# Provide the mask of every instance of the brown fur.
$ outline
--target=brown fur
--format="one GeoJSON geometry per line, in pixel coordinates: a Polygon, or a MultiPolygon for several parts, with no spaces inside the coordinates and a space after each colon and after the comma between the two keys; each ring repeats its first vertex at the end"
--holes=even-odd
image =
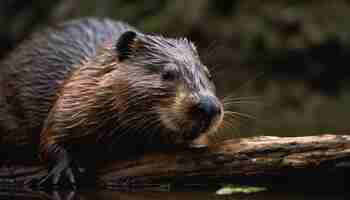
{"type": "MultiPolygon", "coordinates": [[[[39,144],[39,151],[42,159],[56,165],[61,162],[65,162],[69,165],[76,152],[82,153],[77,157],[85,156],[89,159],[89,152],[98,152],[97,149],[107,149],[127,155],[128,150],[142,151],[148,149],[170,144],[189,143],[202,134],[215,130],[222,121],[222,105],[215,95],[215,88],[209,77],[208,70],[200,61],[194,45],[186,39],[170,39],[159,36],[146,35],[125,24],[108,20],[84,19],[62,25],[37,34],[21,46],[2,65],[0,77],[0,105],[4,108],[0,112],[0,127],[2,138],[20,138],[22,134],[31,139],[33,145],[39,144]],[[198,105],[204,96],[206,100],[202,105],[210,106],[200,109],[198,105]]],[[[62,167],[58,166],[47,176],[56,175],[69,168],[69,166],[62,167]]]]}

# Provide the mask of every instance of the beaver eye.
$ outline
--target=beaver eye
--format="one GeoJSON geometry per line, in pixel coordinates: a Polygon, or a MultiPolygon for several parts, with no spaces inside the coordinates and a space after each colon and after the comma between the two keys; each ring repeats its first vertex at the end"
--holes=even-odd
{"type": "Polygon", "coordinates": [[[171,70],[165,70],[162,72],[162,76],[163,80],[172,81],[176,79],[176,75],[175,71],[171,70]]]}

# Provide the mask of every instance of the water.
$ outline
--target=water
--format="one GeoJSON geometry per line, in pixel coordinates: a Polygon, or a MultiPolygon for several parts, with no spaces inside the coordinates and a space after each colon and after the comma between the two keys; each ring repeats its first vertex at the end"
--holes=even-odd
{"type": "Polygon", "coordinates": [[[215,191],[197,191],[165,192],[142,192],[138,191],[134,192],[122,192],[106,190],[65,191],[48,192],[38,191],[12,191],[0,190],[0,199],[32,200],[44,200],[48,199],[53,200],[103,200],[179,200],[239,200],[298,200],[340,200],[349,199],[350,196],[343,194],[337,194],[291,193],[264,192],[252,194],[242,194],[226,195],[220,196],[215,194],[215,191]]]}

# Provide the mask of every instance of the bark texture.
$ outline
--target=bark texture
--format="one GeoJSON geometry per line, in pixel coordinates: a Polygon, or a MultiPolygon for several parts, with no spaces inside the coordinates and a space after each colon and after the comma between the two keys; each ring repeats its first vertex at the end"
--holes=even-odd
{"type": "MultiPolygon", "coordinates": [[[[319,136],[293,137],[277,137],[265,136],[249,138],[228,140],[218,144],[212,145],[207,148],[197,148],[178,151],[161,152],[146,154],[141,157],[128,160],[117,160],[98,168],[98,176],[108,188],[129,187],[163,186],[170,183],[174,185],[180,184],[189,186],[198,185],[212,185],[220,183],[254,184],[284,188],[315,188],[335,189],[340,190],[345,189],[350,165],[350,135],[321,135],[319,136]]],[[[3,166],[0,170],[0,179],[3,184],[14,185],[21,185],[24,181],[44,175],[48,171],[39,163],[34,164],[3,166]]]]}

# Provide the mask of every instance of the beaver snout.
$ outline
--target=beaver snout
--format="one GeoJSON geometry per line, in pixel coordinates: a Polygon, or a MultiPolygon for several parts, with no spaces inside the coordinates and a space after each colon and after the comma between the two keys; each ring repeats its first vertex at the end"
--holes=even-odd
{"type": "Polygon", "coordinates": [[[199,115],[206,118],[210,121],[216,117],[221,114],[222,111],[215,97],[207,96],[200,96],[200,98],[198,102],[195,106],[195,109],[199,115]]]}
{"type": "Polygon", "coordinates": [[[222,108],[221,104],[218,99],[214,96],[206,95],[202,95],[198,97],[200,98],[197,102],[193,107],[193,112],[196,117],[195,118],[199,120],[197,122],[200,128],[200,131],[203,131],[207,130],[217,122],[221,118],[222,112],[222,108]]]}

